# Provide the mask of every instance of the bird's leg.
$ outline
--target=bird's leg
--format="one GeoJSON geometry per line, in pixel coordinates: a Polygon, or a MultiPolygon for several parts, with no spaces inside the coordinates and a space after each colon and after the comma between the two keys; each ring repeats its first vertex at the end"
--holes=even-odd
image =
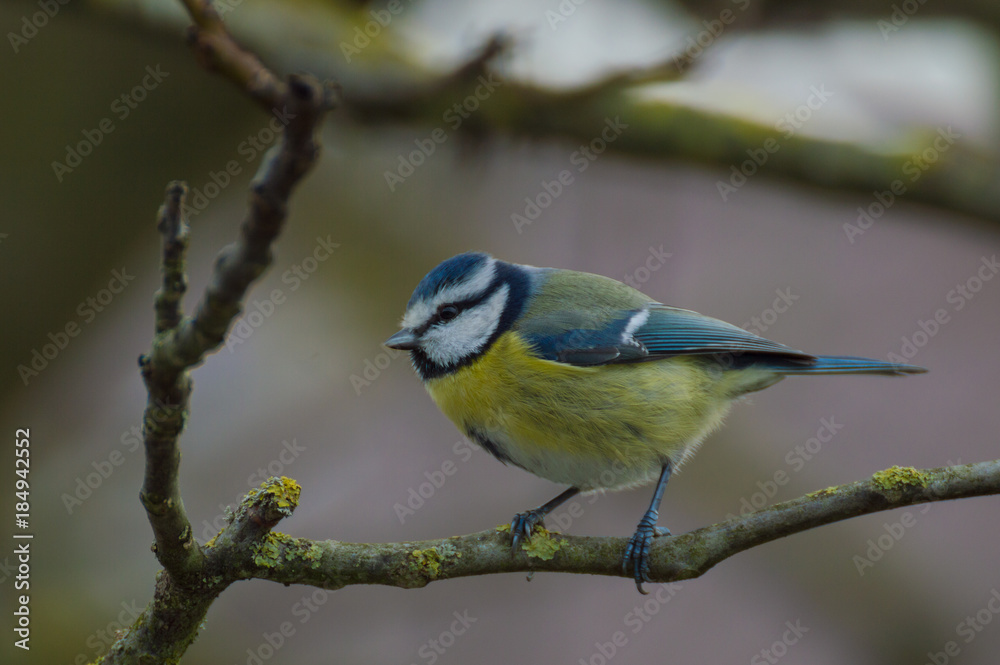
{"type": "Polygon", "coordinates": [[[526,541],[530,539],[533,529],[535,525],[543,524],[544,517],[554,509],[579,493],[579,488],[571,487],[550,501],[534,509],[516,514],[510,525],[510,531],[512,535],[512,550],[516,552],[522,540],[526,541]]]}
{"type": "Polygon", "coordinates": [[[658,512],[666,486],[671,474],[672,467],[669,461],[664,464],[649,507],[628,543],[623,562],[623,573],[628,574],[630,566],[639,592],[645,594],[641,583],[650,581],[648,556],[652,539],[657,536],[670,535],[669,529],[662,527],[657,527],[658,512]]]}

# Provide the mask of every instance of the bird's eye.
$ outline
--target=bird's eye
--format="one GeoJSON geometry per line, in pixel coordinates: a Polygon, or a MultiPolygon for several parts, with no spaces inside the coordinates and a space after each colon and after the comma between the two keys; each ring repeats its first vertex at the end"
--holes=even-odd
{"type": "Polygon", "coordinates": [[[447,305],[439,308],[438,312],[438,316],[441,321],[449,321],[457,317],[459,313],[458,308],[452,305],[447,305]]]}

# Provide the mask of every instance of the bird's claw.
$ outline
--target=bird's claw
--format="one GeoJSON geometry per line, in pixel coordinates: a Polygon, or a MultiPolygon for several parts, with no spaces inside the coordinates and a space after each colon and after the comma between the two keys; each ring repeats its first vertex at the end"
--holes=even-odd
{"type": "Polygon", "coordinates": [[[523,540],[526,543],[531,537],[533,530],[536,525],[540,525],[544,526],[543,515],[536,509],[532,509],[515,515],[510,524],[510,530],[512,537],[512,551],[516,553],[523,540]]]}
{"type": "Polygon", "coordinates": [[[649,594],[642,587],[643,582],[651,582],[649,575],[649,558],[650,546],[653,538],[661,536],[670,535],[670,531],[665,527],[659,527],[655,525],[656,515],[647,515],[640,522],[635,532],[628,542],[623,561],[623,573],[628,575],[631,568],[638,591],[645,595],[649,594]]]}

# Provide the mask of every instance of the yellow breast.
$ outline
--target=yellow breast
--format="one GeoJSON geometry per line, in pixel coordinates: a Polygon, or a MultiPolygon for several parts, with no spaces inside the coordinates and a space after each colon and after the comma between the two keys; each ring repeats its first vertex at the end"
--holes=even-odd
{"type": "Polygon", "coordinates": [[[712,371],[700,358],[684,357],[641,363],[578,367],[537,358],[517,332],[506,332],[480,359],[454,373],[427,381],[427,390],[442,411],[470,438],[488,441],[504,458],[540,476],[587,490],[635,485],[654,478],[666,460],[678,467],[708,433],[720,424],[732,398],[720,371],[712,371]]]}

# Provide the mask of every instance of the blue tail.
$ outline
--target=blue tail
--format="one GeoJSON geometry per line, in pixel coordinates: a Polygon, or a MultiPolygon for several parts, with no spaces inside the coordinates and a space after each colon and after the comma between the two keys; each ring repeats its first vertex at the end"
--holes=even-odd
{"type": "Polygon", "coordinates": [[[782,363],[772,368],[776,371],[787,375],[808,374],[843,374],[864,373],[888,375],[894,375],[915,374],[927,372],[926,368],[912,365],[891,363],[873,359],[845,356],[818,356],[811,360],[805,360],[800,363],[782,363]]]}

